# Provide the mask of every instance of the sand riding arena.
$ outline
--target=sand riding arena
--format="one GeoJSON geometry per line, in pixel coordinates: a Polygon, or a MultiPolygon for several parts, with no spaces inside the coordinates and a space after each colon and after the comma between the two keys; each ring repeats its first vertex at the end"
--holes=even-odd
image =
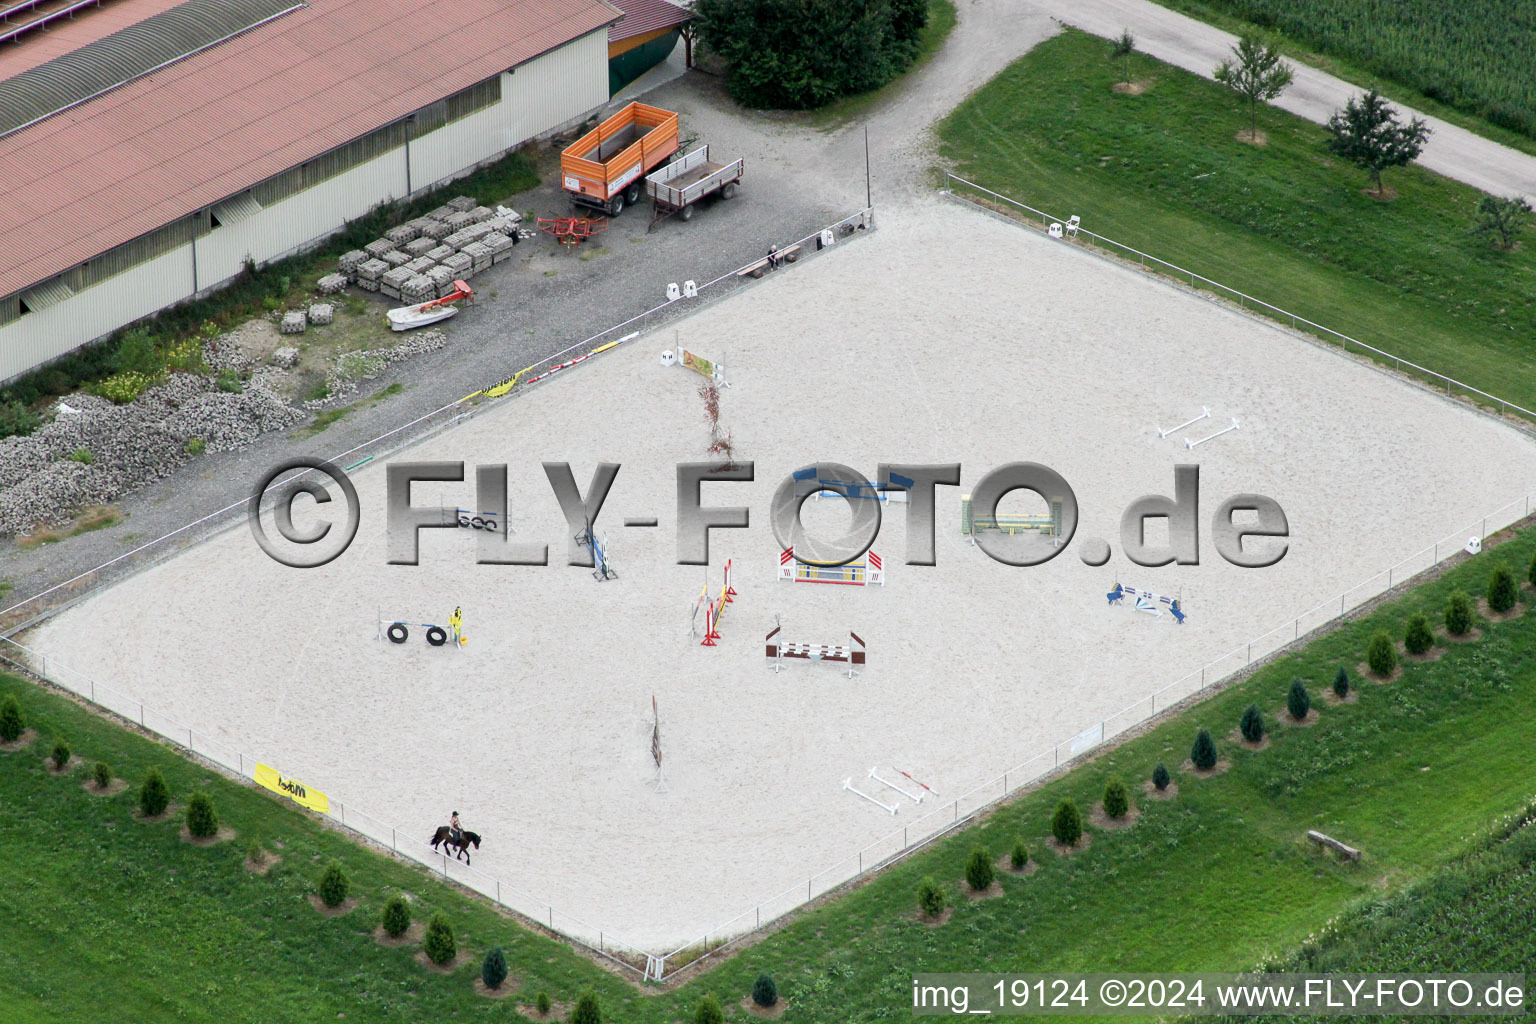
{"type": "MultiPolygon", "coordinates": [[[[661,953],[696,939],[749,929],[963,816],[998,791],[953,800],[1020,764],[1009,789],[1147,714],[1150,694],[1214,662],[1208,682],[1242,666],[1241,645],[1278,627],[1272,647],[1336,614],[1340,594],[1515,498],[1536,473],[1536,449],[1521,432],[1389,375],[1095,255],[939,199],[884,215],[880,227],[480,412],[395,458],[507,464],[514,538],[549,544],[549,567],[476,565],[474,529],[423,530],[419,566],[386,565],[383,464],[356,470],[363,526],[348,552],[322,569],[292,570],[264,556],[244,523],[72,606],[31,632],[29,647],[313,786],[418,845],[455,809],[485,840],[473,868],[505,886],[503,901],[585,940],[661,953]],[[887,501],[862,587],[784,578],[768,512],[778,483],[819,459],[844,463],[873,479],[880,462],[962,464],[962,485],[938,488],[936,566],[908,565],[908,505],[887,501]],[[990,469],[1019,460],[1047,465],[1070,484],[1081,512],[1074,536],[1050,562],[1022,568],[997,563],[961,535],[962,499],[990,469]],[[704,504],[749,507],[751,527],[712,531],[709,567],[677,565],[675,464],[710,459],[699,375],[659,357],[682,348],[724,365],[720,423],[756,480],[705,484],[704,504]],[[1172,494],[1175,465],[1200,466],[1200,564],[1141,568],[1121,555],[1120,513],[1142,494],[1172,494]],[[599,523],[613,579],[564,564],[569,532],[540,465],[567,461],[584,489],[597,462],[622,464],[599,523]],[[1223,499],[1246,491],[1273,497],[1289,519],[1289,553],[1270,569],[1238,569],[1216,554],[1208,524],[1223,499]],[[701,588],[717,597],[729,559],[734,594],[719,614],[714,645],[702,645],[701,588]],[[1116,584],[1178,599],[1185,619],[1136,611],[1136,597],[1107,602],[1116,584]],[[441,623],[461,607],[467,645],[429,645],[417,623],[441,623]],[[847,661],[764,655],[774,642],[794,653],[864,654],[850,679],[847,661]],[[1109,563],[1091,568],[1080,556],[1095,537],[1110,543],[1109,563]],[[405,644],[380,639],[380,618],[412,624],[405,644]],[[653,699],[659,716],[664,785],[655,779],[653,699]]],[[[1016,525],[1023,542],[1050,545],[1051,507],[1017,490],[979,530],[1016,525]]],[[[413,502],[476,511],[472,467],[466,484],[417,485],[413,502]]],[[[806,525],[832,536],[851,520],[841,499],[806,503],[806,525]]]]}

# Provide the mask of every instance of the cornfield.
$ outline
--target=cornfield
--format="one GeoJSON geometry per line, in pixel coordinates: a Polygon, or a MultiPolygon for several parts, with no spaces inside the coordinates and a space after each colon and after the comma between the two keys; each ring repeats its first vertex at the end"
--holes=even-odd
{"type": "MultiPolygon", "coordinates": [[[[1203,0],[1203,4],[1282,33],[1323,53],[1339,57],[1368,72],[1413,89],[1437,101],[1521,134],[1536,138],[1536,3],[1524,0],[1203,0]]],[[[1175,1],[1174,7],[1195,6],[1175,1]]]]}

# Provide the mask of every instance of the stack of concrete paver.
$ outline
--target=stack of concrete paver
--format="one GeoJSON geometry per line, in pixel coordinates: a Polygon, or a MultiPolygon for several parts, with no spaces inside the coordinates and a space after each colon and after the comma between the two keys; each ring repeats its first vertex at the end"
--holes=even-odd
{"type": "Polygon", "coordinates": [[[492,252],[483,242],[472,242],[461,249],[461,254],[468,257],[472,260],[472,272],[477,274],[489,268],[492,264],[492,252]]]}
{"type": "Polygon", "coordinates": [[[493,263],[499,263],[510,257],[515,243],[512,238],[499,232],[491,232],[484,236],[477,244],[482,245],[490,251],[493,263]]]}
{"type": "Polygon", "coordinates": [[[370,258],[370,254],[362,250],[351,250],[338,259],[338,272],[351,280],[355,280],[357,268],[370,258]]]}
{"type": "Polygon", "coordinates": [[[280,325],[280,333],[285,334],[301,334],[305,332],[307,325],[307,319],[305,311],[290,311],[283,315],[280,325]]]}
{"type": "Polygon", "coordinates": [[[397,266],[383,274],[379,282],[379,289],[381,293],[390,298],[397,299],[401,298],[401,286],[415,274],[403,266],[397,266]]]}
{"type": "Polygon", "coordinates": [[[439,244],[424,255],[435,264],[440,263],[445,259],[454,254],[456,250],[452,247],[444,244],[439,244]]]}
{"type": "Polygon", "coordinates": [[[400,293],[401,300],[407,304],[416,304],[438,297],[433,279],[424,275],[412,275],[401,284],[400,293]]]}
{"type": "Polygon", "coordinates": [[[466,212],[474,210],[479,204],[471,197],[460,195],[448,201],[445,205],[451,210],[461,212],[466,212]]]}
{"type": "Polygon", "coordinates": [[[424,256],[419,256],[403,266],[414,274],[423,274],[436,263],[432,260],[424,256]]]}
{"type": "Polygon", "coordinates": [[[385,253],[392,251],[395,247],[394,243],[388,239],[379,239],[364,245],[364,251],[371,257],[377,259],[382,258],[385,253]]]}
{"type": "Polygon", "coordinates": [[[391,270],[390,265],[381,260],[374,258],[366,261],[358,266],[356,273],[356,282],[360,288],[366,291],[376,292],[380,290],[380,280],[385,273],[391,270]]]}
{"type": "Polygon", "coordinates": [[[462,252],[453,254],[439,265],[450,270],[456,279],[466,280],[474,274],[473,259],[462,252]]]}
{"type": "Polygon", "coordinates": [[[385,232],[385,237],[394,243],[397,248],[401,248],[409,242],[420,236],[420,229],[407,223],[392,228],[385,232]]]}
{"type": "Polygon", "coordinates": [[[341,273],[322,276],[317,283],[317,290],[324,295],[331,295],[343,292],[349,283],[348,275],[341,273]]]}
{"type": "Polygon", "coordinates": [[[330,303],[315,303],[308,306],[307,316],[310,324],[323,325],[332,323],[334,318],[334,306],[330,303]]]}
{"type": "Polygon", "coordinates": [[[424,255],[439,244],[435,238],[429,237],[418,237],[405,244],[402,251],[413,257],[418,257],[424,255]]]}
{"type": "Polygon", "coordinates": [[[398,250],[391,250],[378,257],[392,267],[399,267],[404,265],[410,261],[411,257],[398,250]]]}
{"type": "Polygon", "coordinates": [[[440,298],[454,291],[454,283],[455,279],[454,272],[446,266],[438,265],[430,269],[424,276],[432,283],[435,298],[440,298]]]}

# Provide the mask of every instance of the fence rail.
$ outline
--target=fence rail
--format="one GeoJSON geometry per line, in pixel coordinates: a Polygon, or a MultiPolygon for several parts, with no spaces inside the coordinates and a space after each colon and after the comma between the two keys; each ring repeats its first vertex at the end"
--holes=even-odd
{"type": "MultiPolygon", "coordinates": [[[[1325,338],[1337,340],[1345,351],[1355,348],[1395,367],[1399,372],[1410,373],[1442,385],[1448,395],[1457,392],[1493,403],[1503,416],[1513,412],[1536,424],[1536,413],[1521,406],[1359,340],[1165,260],[1079,226],[1072,230],[1078,238],[1086,236],[1103,248],[1121,253],[1140,262],[1143,267],[1151,265],[1178,279],[1187,279],[1191,287],[1203,288],[1232,297],[1242,306],[1267,311],[1297,329],[1303,327],[1325,338]]],[[[944,194],[963,199],[955,190],[956,185],[1040,219],[1042,228],[1067,224],[1071,218],[1055,216],[946,171],[944,194]]]]}

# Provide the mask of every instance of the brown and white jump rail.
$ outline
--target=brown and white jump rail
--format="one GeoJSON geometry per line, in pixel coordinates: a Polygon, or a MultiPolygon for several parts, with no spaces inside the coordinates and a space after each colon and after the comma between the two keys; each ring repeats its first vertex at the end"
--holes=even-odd
{"type": "Polygon", "coordinates": [[[847,665],[846,674],[852,679],[855,666],[863,666],[866,662],[866,645],[856,633],[849,631],[850,643],[845,645],[802,643],[775,639],[782,629],[777,625],[766,637],[765,656],[772,660],[771,668],[776,672],[783,668],[783,658],[796,658],[814,661],[839,662],[847,665]]]}

